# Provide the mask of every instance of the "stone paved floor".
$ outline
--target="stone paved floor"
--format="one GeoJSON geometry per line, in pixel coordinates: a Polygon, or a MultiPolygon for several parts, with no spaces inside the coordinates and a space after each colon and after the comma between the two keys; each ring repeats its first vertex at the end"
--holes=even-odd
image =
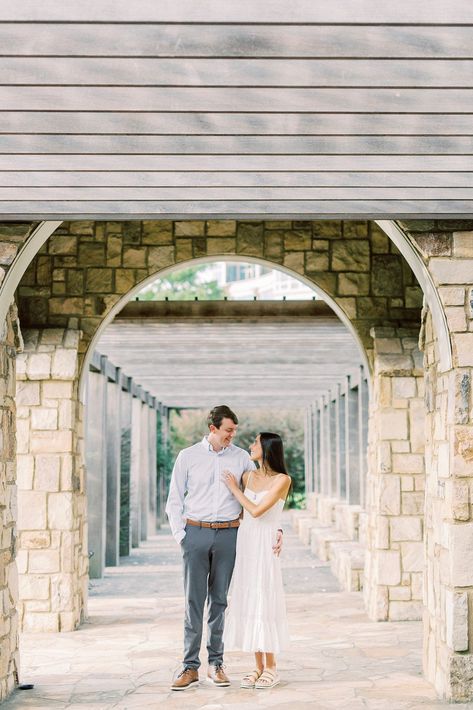
{"type": "MultiPolygon", "coordinates": [[[[280,658],[279,668],[283,683],[271,691],[240,690],[239,677],[254,664],[244,654],[228,653],[226,661],[233,683],[229,689],[217,689],[204,683],[184,693],[173,693],[168,690],[171,677],[180,664],[182,610],[180,553],[166,530],[148,541],[118,568],[108,569],[105,579],[92,581],[88,621],[78,632],[52,635],[24,635],[21,641],[22,681],[35,683],[34,691],[18,691],[2,706],[5,710],[42,708],[57,709],[121,710],[167,708],[213,710],[247,710],[251,708],[359,710],[439,710],[447,705],[436,700],[434,692],[421,676],[421,623],[376,624],[369,621],[364,613],[360,594],[341,593],[327,566],[310,555],[287,525],[285,538],[284,569],[293,649],[280,658]]],[[[473,708],[472,703],[455,706],[459,708],[473,708]]]]}

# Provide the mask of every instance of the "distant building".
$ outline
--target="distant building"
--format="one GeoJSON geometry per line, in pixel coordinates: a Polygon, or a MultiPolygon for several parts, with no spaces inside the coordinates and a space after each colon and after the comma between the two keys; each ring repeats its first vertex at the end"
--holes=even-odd
{"type": "Polygon", "coordinates": [[[262,300],[279,300],[285,297],[288,300],[307,300],[316,297],[315,292],[300,281],[289,276],[281,271],[267,268],[259,264],[234,262],[218,262],[207,268],[206,273],[206,280],[209,278],[217,280],[220,286],[224,288],[229,299],[234,300],[247,300],[255,297],[262,300]]]}

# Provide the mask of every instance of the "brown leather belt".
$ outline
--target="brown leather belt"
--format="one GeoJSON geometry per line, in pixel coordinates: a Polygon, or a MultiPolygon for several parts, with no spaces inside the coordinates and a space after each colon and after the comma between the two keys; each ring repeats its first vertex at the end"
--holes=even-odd
{"type": "Polygon", "coordinates": [[[234,520],[221,522],[206,522],[196,521],[189,519],[186,520],[187,524],[193,526],[216,529],[221,529],[234,528],[239,527],[240,523],[240,518],[234,520]]]}

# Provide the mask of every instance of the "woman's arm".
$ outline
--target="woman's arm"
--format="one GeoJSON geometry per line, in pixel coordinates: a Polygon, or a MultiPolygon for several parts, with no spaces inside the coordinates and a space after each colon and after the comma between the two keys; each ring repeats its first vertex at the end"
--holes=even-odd
{"type": "Polygon", "coordinates": [[[269,490],[269,494],[259,503],[255,504],[246,497],[240,489],[233,474],[226,469],[223,474],[223,479],[228,488],[246,511],[254,517],[259,517],[271,508],[276,503],[279,498],[285,499],[290,486],[291,481],[290,477],[285,474],[279,474],[275,482],[269,490]]]}

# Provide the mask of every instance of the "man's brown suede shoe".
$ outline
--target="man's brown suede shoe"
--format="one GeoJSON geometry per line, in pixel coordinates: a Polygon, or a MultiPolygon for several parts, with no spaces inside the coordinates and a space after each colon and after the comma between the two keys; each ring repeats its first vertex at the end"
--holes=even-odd
{"type": "Polygon", "coordinates": [[[220,687],[226,687],[230,686],[230,680],[226,675],[221,664],[211,665],[208,669],[207,680],[213,684],[220,687]]]}
{"type": "Polygon", "coordinates": [[[188,668],[184,668],[178,675],[171,686],[171,690],[178,691],[185,690],[189,688],[194,686],[199,683],[199,677],[197,669],[188,668]]]}

